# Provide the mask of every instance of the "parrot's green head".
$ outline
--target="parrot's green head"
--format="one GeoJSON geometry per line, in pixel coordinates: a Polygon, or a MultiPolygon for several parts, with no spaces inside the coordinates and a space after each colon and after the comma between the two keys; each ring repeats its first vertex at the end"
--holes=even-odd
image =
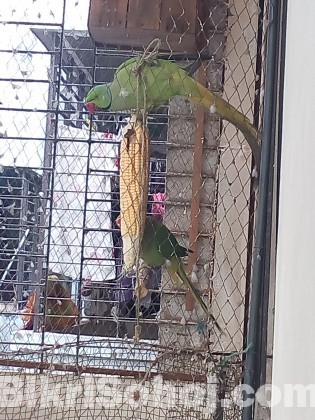
{"type": "Polygon", "coordinates": [[[88,93],[85,100],[87,108],[90,113],[93,113],[99,109],[106,110],[110,108],[112,100],[112,97],[110,89],[109,84],[104,84],[102,85],[94,86],[88,93]]]}

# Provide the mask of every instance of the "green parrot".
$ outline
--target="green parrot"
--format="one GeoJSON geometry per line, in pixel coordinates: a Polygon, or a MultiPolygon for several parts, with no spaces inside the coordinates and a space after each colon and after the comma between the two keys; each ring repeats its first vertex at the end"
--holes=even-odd
{"type": "MultiPolygon", "coordinates": [[[[195,299],[200,305],[206,314],[208,315],[208,309],[205,303],[202,299],[199,292],[192,283],[185,271],[182,258],[188,255],[188,253],[192,251],[180,245],[172,232],[163,224],[154,218],[148,217],[146,219],[143,237],[140,250],[140,258],[152,267],[165,265],[167,270],[175,284],[179,286],[183,284],[189,289],[195,299]]],[[[222,333],[222,329],[211,314],[210,316],[218,330],[222,333]]],[[[120,215],[116,220],[117,225],[120,226],[120,215]]]]}
{"type": "Polygon", "coordinates": [[[127,60],[120,65],[116,71],[112,83],[94,86],[87,94],[86,101],[88,112],[93,113],[100,109],[115,112],[131,110],[149,110],[160,107],[176,96],[184,97],[194,103],[205,106],[211,113],[215,113],[220,117],[230,122],[242,132],[251,148],[258,168],[260,161],[260,149],[257,130],[244,115],[226,101],[203,86],[188,75],[186,71],[174,62],[157,58],[145,59],[139,56],[127,60]]]}

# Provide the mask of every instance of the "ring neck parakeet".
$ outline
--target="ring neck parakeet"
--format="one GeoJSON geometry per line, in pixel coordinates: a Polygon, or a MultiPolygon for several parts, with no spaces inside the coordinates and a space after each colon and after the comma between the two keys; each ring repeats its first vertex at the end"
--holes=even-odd
{"type": "MultiPolygon", "coordinates": [[[[190,290],[194,298],[200,305],[205,313],[209,315],[208,308],[202,299],[199,292],[193,284],[186,273],[182,260],[183,257],[187,256],[190,250],[180,245],[175,237],[169,229],[165,225],[153,218],[147,217],[146,219],[143,237],[140,250],[140,258],[144,260],[149,266],[162,266],[164,264],[174,283],[179,286],[183,284],[190,290]]],[[[222,330],[212,315],[210,314],[211,318],[218,329],[222,334],[222,330]]],[[[120,217],[118,217],[115,222],[120,226],[120,217]]]]}
{"type": "Polygon", "coordinates": [[[202,105],[220,117],[230,122],[242,132],[251,148],[258,168],[260,160],[260,149],[257,130],[244,115],[226,101],[203,86],[187,74],[185,70],[174,62],[157,58],[144,59],[139,56],[127,60],[120,65],[116,71],[112,82],[93,87],[87,94],[86,101],[88,110],[92,113],[98,110],[108,110],[114,112],[133,110],[143,110],[147,111],[162,106],[175,96],[181,96],[197,104],[202,105]]]}

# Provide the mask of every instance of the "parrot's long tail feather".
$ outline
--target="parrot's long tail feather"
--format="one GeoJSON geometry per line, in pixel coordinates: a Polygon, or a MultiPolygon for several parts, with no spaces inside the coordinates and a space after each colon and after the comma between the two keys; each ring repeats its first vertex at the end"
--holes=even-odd
{"type": "Polygon", "coordinates": [[[210,317],[213,323],[220,333],[222,335],[226,335],[225,333],[220,326],[213,315],[211,314],[210,313],[210,317]]]}
{"type": "MultiPolygon", "coordinates": [[[[187,275],[181,262],[178,266],[177,273],[180,278],[185,285],[190,291],[192,294],[194,298],[200,305],[206,314],[209,315],[208,307],[207,307],[205,303],[202,299],[199,292],[193,284],[187,275]]],[[[212,314],[210,314],[210,317],[213,323],[221,334],[225,334],[224,333],[222,329],[212,314]]]]}
{"type": "Polygon", "coordinates": [[[174,269],[173,271],[173,267],[168,268],[167,266],[167,270],[172,279],[173,283],[178,287],[180,287],[182,283],[181,277],[178,274],[174,269]]]}
{"type": "Polygon", "coordinates": [[[202,299],[199,293],[199,292],[192,283],[186,273],[182,263],[180,262],[178,265],[177,273],[186,287],[190,290],[194,298],[200,305],[206,314],[208,315],[208,309],[205,303],[202,299]]]}
{"type": "Polygon", "coordinates": [[[191,92],[188,88],[191,83],[189,76],[182,82],[187,83],[186,91],[191,93],[186,96],[190,101],[204,106],[209,109],[213,109],[213,112],[219,115],[219,117],[231,123],[242,132],[250,147],[254,156],[256,166],[259,172],[260,160],[260,147],[258,137],[258,133],[255,127],[251,124],[250,120],[233,106],[223,99],[204,87],[199,83],[194,81],[196,89],[191,92]]]}

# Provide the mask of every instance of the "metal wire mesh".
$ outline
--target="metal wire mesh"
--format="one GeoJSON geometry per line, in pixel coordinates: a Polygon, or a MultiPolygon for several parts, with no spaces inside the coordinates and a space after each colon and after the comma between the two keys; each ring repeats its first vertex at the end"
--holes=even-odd
{"type": "Polygon", "coordinates": [[[195,79],[229,102],[259,128],[263,93],[264,29],[268,22],[262,18],[267,2],[253,0],[153,1],[90,2],[70,0],[9,0],[1,9],[0,24],[4,35],[1,39],[0,85],[1,89],[0,138],[0,296],[0,376],[3,387],[0,416],[31,418],[54,417],[81,418],[90,417],[189,418],[240,419],[240,405],[237,390],[243,375],[242,363],[248,316],[255,203],[252,153],[242,134],[230,123],[177,95],[163,106],[151,110],[147,120],[151,145],[148,214],[164,223],[181,245],[195,251],[184,259],[186,269],[225,334],[220,335],[185,289],[175,290],[165,266],[150,268],[147,281],[148,294],[138,302],[134,295],[135,276],[122,276],[123,257],[121,232],[116,222],[119,212],[120,140],[130,112],[99,112],[90,125],[84,99],[93,85],[112,81],[116,70],[127,58],[141,54],[153,38],[161,36],[161,56],[184,67],[193,64],[195,79]],[[140,327],[138,340],[133,341],[136,326],[140,327]]]}

